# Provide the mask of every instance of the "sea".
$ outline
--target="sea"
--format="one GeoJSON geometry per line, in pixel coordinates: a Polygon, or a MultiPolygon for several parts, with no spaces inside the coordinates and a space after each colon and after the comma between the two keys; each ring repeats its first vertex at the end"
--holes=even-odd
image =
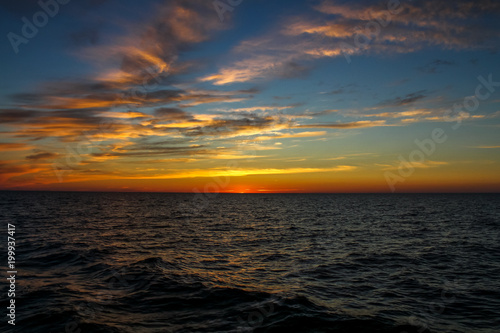
{"type": "Polygon", "coordinates": [[[107,332],[360,332],[381,333],[468,332],[487,333],[500,332],[500,194],[215,194],[48,192],[0,192],[0,215],[2,222],[0,260],[2,275],[1,291],[2,317],[0,332],[66,333],[107,332]],[[9,224],[14,227],[15,297],[8,296],[10,288],[7,241],[9,224]],[[9,305],[15,299],[15,326],[9,323],[9,305]]]}

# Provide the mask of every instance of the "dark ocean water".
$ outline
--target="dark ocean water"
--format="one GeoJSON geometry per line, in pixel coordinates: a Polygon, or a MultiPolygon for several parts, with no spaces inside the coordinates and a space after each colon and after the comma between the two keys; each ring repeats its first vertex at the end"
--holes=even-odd
{"type": "Polygon", "coordinates": [[[2,277],[2,297],[3,319],[0,325],[0,332],[344,332],[500,332],[500,195],[488,194],[383,195],[375,194],[328,195],[322,194],[223,194],[200,197],[192,194],[0,192],[0,213],[3,224],[0,260],[5,278],[7,223],[16,224],[16,327],[6,324],[7,284],[2,277]]]}

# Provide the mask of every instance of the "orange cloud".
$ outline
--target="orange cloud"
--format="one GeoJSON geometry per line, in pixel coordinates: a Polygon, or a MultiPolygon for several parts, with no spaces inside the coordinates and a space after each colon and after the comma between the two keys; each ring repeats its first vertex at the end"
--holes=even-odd
{"type": "Polygon", "coordinates": [[[9,151],[21,151],[33,149],[33,147],[25,144],[23,143],[0,143],[0,151],[4,152],[9,151]]]}
{"type": "Polygon", "coordinates": [[[327,172],[335,172],[352,171],[356,169],[356,166],[342,165],[337,167],[325,168],[293,168],[283,169],[273,168],[251,169],[240,168],[232,169],[212,169],[208,170],[204,169],[192,170],[182,170],[168,174],[156,175],[143,175],[123,176],[119,175],[115,177],[123,179],[164,179],[187,178],[233,177],[240,177],[254,175],[274,175],[310,173],[327,172]]]}
{"type": "Polygon", "coordinates": [[[312,132],[306,132],[294,133],[278,134],[274,136],[259,136],[253,139],[252,141],[261,141],[277,139],[288,138],[302,138],[319,136],[323,136],[327,135],[327,131],[316,131],[312,132]]]}
{"type": "Polygon", "coordinates": [[[294,126],[297,128],[336,128],[340,129],[363,128],[371,127],[386,126],[391,126],[386,124],[385,120],[378,120],[376,121],[359,121],[343,123],[337,122],[339,123],[310,124],[300,125],[294,126]]]}

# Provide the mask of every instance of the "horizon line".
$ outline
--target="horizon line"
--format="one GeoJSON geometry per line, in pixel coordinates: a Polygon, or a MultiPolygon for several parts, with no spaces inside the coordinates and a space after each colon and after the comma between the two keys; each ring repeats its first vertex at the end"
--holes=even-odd
{"type": "Polygon", "coordinates": [[[246,194],[500,194],[500,192],[490,192],[486,191],[472,192],[462,192],[458,191],[452,192],[381,192],[268,192],[261,191],[263,192],[186,192],[152,191],[134,191],[112,190],[105,191],[85,190],[27,190],[5,189],[0,189],[0,192],[59,192],[64,193],[68,192],[77,193],[147,193],[170,194],[239,194],[237,195],[246,194]]]}

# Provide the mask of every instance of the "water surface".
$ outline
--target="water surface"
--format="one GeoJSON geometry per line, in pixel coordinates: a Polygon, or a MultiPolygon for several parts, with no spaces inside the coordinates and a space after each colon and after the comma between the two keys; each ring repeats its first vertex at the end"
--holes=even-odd
{"type": "MultiPolygon", "coordinates": [[[[16,327],[0,323],[2,332],[318,332],[427,332],[500,332],[500,249],[499,242],[500,218],[500,196],[493,194],[407,194],[391,195],[367,194],[221,194],[202,197],[189,194],[120,193],[0,192],[0,212],[3,222],[16,224],[18,282],[16,327]]],[[[6,251],[2,241],[1,264],[5,273],[6,251]]],[[[5,304],[6,291],[4,283],[2,296],[5,304]]]]}

